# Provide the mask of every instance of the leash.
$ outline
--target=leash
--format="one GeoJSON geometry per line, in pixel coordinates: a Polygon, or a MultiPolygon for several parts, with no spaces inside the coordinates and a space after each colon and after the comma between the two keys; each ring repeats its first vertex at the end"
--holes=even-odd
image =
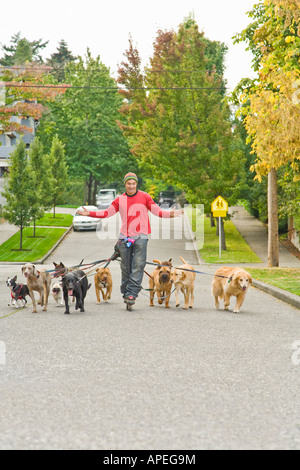
{"type": "MultiPolygon", "coordinates": [[[[192,269],[177,267],[171,267],[174,269],[178,269],[198,274],[206,275],[210,276],[223,278],[231,280],[232,278],[232,277],[213,274],[207,273],[200,271],[192,269]]],[[[147,264],[159,267],[170,267],[167,265],[159,264],[150,262],[146,262],[146,264],[147,264]]]]}

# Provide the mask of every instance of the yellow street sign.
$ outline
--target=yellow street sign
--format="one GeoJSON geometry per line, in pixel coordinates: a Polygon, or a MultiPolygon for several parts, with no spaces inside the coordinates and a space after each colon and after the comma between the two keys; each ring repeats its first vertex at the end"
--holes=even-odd
{"type": "Polygon", "coordinates": [[[213,213],[213,217],[226,217],[228,210],[228,203],[220,196],[218,196],[213,202],[211,205],[211,210],[213,213]]]}

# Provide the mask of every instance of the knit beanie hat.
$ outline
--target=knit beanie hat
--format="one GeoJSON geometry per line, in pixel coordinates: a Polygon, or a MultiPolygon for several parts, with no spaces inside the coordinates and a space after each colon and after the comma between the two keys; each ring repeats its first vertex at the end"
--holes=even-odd
{"type": "Polygon", "coordinates": [[[132,172],[128,173],[127,173],[124,178],[123,180],[124,184],[129,180],[133,179],[134,180],[138,183],[138,179],[135,173],[130,173],[132,172]]]}

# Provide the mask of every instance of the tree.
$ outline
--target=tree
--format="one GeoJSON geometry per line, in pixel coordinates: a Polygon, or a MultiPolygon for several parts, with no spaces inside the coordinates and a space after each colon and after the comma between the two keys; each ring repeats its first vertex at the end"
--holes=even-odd
{"type": "Polygon", "coordinates": [[[52,186],[51,190],[53,213],[53,217],[55,217],[55,208],[57,204],[62,196],[65,190],[67,182],[67,172],[68,168],[66,163],[64,146],[57,136],[55,136],[52,141],[50,153],[48,160],[51,168],[52,174],[52,186]]]}
{"type": "Polygon", "coordinates": [[[19,250],[22,251],[23,235],[23,229],[30,224],[31,216],[31,206],[32,202],[31,198],[32,190],[32,175],[29,169],[28,160],[25,143],[20,139],[10,158],[9,171],[6,177],[3,194],[6,200],[6,202],[3,208],[3,214],[6,220],[20,228],[20,239],[19,250]]]}
{"type": "Polygon", "coordinates": [[[53,53],[47,61],[48,65],[54,68],[53,73],[58,82],[65,82],[65,68],[68,63],[73,61],[77,58],[72,55],[71,51],[69,51],[67,44],[64,40],[61,40],[57,49],[57,52],[53,53]]]}
{"type": "Polygon", "coordinates": [[[279,260],[277,185],[277,170],[283,165],[292,164],[300,158],[300,111],[299,100],[295,98],[297,84],[300,77],[299,63],[300,29],[298,4],[297,0],[265,0],[262,4],[256,5],[250,14],[255,20],[237,39],[247,41],[254,52],[254,67],[259,73],[259,78],[246,90],[242,99],[248,102],[246,109],[245,125],[252,143],[253,150],[257,156],[257,160],[252,167],[260,180],[262,175],[268,174],[268,219],[269,229],[268,260],[269,266],[279,266],[279,260]]]}
{"type": "Polygon", "coordinates": [[[42,39],[30,41],[25,38],[21,38],[21,31],[11,37],[11,46],[1,45],[4,52],[4,57],[0,59],[0,65],[5,66],[9,66],[22,65],[27,62],[31,62],[42,63],[43,60],[40,54],[40,50],[44,49],[47,45],[49,41],[43,42],[42,43],[42,39]]]}
{"type": "Polygon", "coordinates": [[[66,91],[66,87],[57,88],[53,82],[53,77],[46,73],[44,68],[34,64],[28,64],[21,68],[0,69],[0,78],[4,87],[4,95],[3,99],[4,103],[0,103],[0,133],[9,132],[16,132],[22,134],[32,132],[32,128],[26,126],[26,119],[31,117],[35,120],[39,120],[46,109],[47,104],[55,99],[57,95],[64,93],[66,91]],[[16,117],[25,122],[17,122],[16,117]]]}
{"type": "Polygon", "coordinates": [[[66,80],[71,86],[67,93],[51,104],[51,111],[41,122],[38,132],[46,147],[55,133],[65,145],[66,158],[70,177],[84,177],[86,181],[87,195],[86,200],[91,204],[95,203],[95,198],[99,182],[113,182],[123,176],[133,160],[130,156],[127,143],[116,122],[120,118],[119,109],[122,104],[122,99],[118,92],[115,81],[110,77],[109,69],[101,62],[99,57],[93,58],[88,49],[85,59],[80,56],[76,62],[70,62],[65,69],[66,80]]]}
{"type": "Polygon", "coordinates": [[[225,100],[225,85],[223,77],[224,61],[226,50],[225,45],[216,41],[210,41],[200,32],[194,18],[188,17],[179,27],[178,31],[159,31],[154,45],[154,54],[143,74],[140,68],[140,58],[130,39],[130,46],[125,55],[127,62],[123,62],[119,70],[119,81],[125,89],[123,94],[126,101],[121,110],[127,120],[126,125],[119,124],[130,143],[131,150],[146,176],[155,177],[186,191],[186,197],[192,203],[205,203],[206,212],[210,212],[211,202],[220,194],[233,200],[243,173],[243,156],[239,138],[232,127],[230,110],[225,100]]]}
{"type": "Polygon", "coordinates": [[[33,232],[33,236],[36,237],[36,219],[42,217],[45,209],[48,209],[52,203],[53,181],[53,177],[52,175],[48,156],[44,154],[43,146],[38,137],[35,137],[30,146],[29,153],[29,169],[32,175],[32,186],[31,193],[32,197],[31,206],[31,216],[34,225],[33,232]]]}

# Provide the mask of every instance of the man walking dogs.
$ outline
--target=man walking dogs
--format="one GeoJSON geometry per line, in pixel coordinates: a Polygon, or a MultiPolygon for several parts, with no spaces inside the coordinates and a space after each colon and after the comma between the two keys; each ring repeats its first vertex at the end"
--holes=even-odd
{"type": "Polygon", "coordinates": [[[148,236],[151,232],[148,211],[157,216],[163,218],[171,218],[180,216],[184,213],[182,209],[169,211],[162,210],[153,200],[150,195],[137,189],[138,179],[135,173],[127,173],[124,178],[125,189],[125,193],[117,197],[106,210],[96,211],[89,211],[84,208],[78,214],[99,218],[107,218],[112,216],[119,212],[121,217],[121,228],[119,236],[119,249],[121,257],[121,272],[122,276],[121,287],[121,292],[128,309],[130,310],[136,299],[140,291],[146,262],[148,236]]]}

